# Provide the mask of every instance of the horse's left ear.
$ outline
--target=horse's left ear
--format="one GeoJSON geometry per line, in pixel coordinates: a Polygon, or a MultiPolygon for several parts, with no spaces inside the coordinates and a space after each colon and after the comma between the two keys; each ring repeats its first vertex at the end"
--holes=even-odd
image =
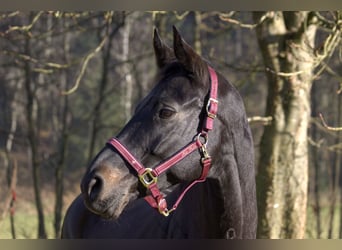
{"type": "Polygon", "coordinates": [[[206,79],[208,76],[208,69],[207,64],[201,57],[201,56],[196,53],[190,45],[185,42],[179,33],[175,26],[173,26],[174,46],[174,51],[175,55],[179,62],[181,62],[185,68],[189,71],[194,74],[195,77],[198,77],[198,79],[206,79]]]}
{"type": "Polygon", "coordinates": [[[166,64],[170,63],[174,58],[174,55],[172,49],[167,46],[161,39],[156,28],[155,30],[154,28],[153,45],[155,53],[156,61],[159,68],[163,68],[166,64]]]}

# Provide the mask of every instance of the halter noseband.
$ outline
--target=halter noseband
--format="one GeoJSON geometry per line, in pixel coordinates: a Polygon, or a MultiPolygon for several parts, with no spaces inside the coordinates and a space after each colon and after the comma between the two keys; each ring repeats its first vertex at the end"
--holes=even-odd
{"type": "Polygon", "coordinates": [[[158,165],[153,168],[147,168],[142,165],[127,149],[117,138],[111,138],[107,143],[115,148],[119,153],[136,171],[140,181],[146,188],[150,190],[151,195],[145,197],[145,199],[152,207],[157,208],[159,212],[165,216],[168,216],[171,212],[175,210],[188,190],[197,183],[205,181],[211,165],[211,158],[207,150],[208,132],[213,129],[213,122],[216,116],[218,108],[217,92],[218,86],[218,79],[215,70],[208,66],[211,83],[208,101],[206,105],[206,114],[205,121],[203,124],[202,131],[195,137],[193,141],[158,165]],[[164,196],[160,191],[157,185],[158,176],[196,150],[199,149],[201,153],[201,157],[202,171],[200,177],[191,182],[180,195],[171,209],[168,209],[167,203],[164,196]]]}

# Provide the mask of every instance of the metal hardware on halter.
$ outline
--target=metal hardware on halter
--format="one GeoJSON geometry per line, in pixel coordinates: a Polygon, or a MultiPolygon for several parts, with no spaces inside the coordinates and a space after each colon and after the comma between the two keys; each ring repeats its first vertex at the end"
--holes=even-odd
{"type": "Polygon", "coordinates": [[[171,208],[173,209],[167,209],[163,210],[159,209],[159,212],[166,217],[170,215],[169,214],[175,210],[175,208],[171,208]]]}
{"type": "Polygon", "coordinates": [[[196,136],[196,140],[200,142],[201,146],[199,147],[201,152],[203,156],[201,159],[202,162],[207,159],[211,158],[207,150],[208,136],[208,134],[206,133],[200,133],[196,136]],[[202,143],[201,139],[201,137],[204,141],[202,143]]]}
{"type": "Polygon", "coordinates": [[[211,112],[210,109],[211,104],[212,102],[216,104],[218,104],[218,100],[213,98],[209,98],[208,103],[207,101],[206,109],[208,117],[213,118],[211,119],[215,119],[216,118],[216,114],[211,112]]]}
{"type": "Polygon", "coordinates": [[[206,148],[208,141],[208,134],[203,132],[200,133],[195,137],[197,141],[199,141],[202,147],[204,145],[206,148]],[[205,140],[202,142],[201,139],[205,140]]]}
{"type": "Polygon", "coordinates": [[[208,152],[207,149],[206,145],[204,143],[201,148],[201,153],[202,151],[203,157],[201,159],[202,163],[206,160],[211,158],[211,157],[208,152]]]}
{"type": "Polygon", "coordinates": [[[157,175],[156,177],[153,173],[153,169],[149,168],[145,168],[143,173],[142,173],[138,175],[139,179],[143,185],[147,188],[152,184],[155,183],[157,183],[157,175]]]}
{"type": "Polygon", "coordinates": [[[158,209],[159,213],[165,216],[165,217],[169,216],[169,214],[175,210],[175,207],[174,207],[170,209],[167,208],[166,206],[167,206],[165,198],[162,198],[158,203],[158,209]]]}

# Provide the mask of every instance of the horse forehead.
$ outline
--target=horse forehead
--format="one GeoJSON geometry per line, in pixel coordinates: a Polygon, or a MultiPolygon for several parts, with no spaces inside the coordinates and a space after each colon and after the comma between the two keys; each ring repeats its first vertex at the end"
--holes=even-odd
{"type": "Polygon", "coordinates": [[[177,75],[172,77],[161,81],[159,84],[160,85],[155,96],[158,96],[162,98],[167,97],[180,99],[181,100],[188,97],[192,97],[198,94],[195,90],[191,80],[187,76],[181,75],[177,75]]]}
{"type": "Polygon", "coordinates": [[[140,112],[143,108],[150,107],[157,101],[163,100],[164,101],[175,101],[180,103],[186,101],[187,99],[191,99],[199,95],[193,85],[192,81],[189,76],[188,76],[183,72],[172,74],[172,75],[168,74],[159,76],[157,82],[158,82],[148,95],[143,98],[139,103],[136,108],[135,113],[140,112]]]}

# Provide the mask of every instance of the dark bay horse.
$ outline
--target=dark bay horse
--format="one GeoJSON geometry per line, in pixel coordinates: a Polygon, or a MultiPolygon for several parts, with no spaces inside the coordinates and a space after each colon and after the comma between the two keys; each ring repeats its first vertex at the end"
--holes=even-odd
{"type": "Polygon", "coordinates": [[[69,208],[63,223],[62,238],[256,238],[257,216],[253,143],[242,99],[235,88],[221,75],[209,66],[182,38],[175,27],[173,49],[169,48],[160,38],[155,29],[153,43],[159,72],[156,78],[156,85],[137,107],[134,115],[117,136],[111,139],[90,164],[81,182],[81,195],[76,198],[69,208]]]}

